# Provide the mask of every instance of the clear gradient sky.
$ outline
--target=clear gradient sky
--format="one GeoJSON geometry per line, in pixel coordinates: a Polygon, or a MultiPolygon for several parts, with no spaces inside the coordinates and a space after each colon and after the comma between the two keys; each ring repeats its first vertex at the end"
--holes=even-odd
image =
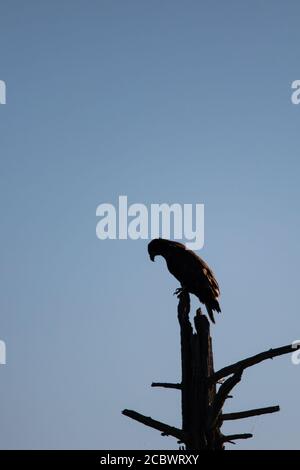
{"type": "MultiPolygon", "coordinates": [[[[101,241],[96,238],[96,206],[103,202],[116,203],[119,195],[127,195],[130,203],[205,203],[205,247],[199,252],[214,270],[222,289],[222,312],[212,329],[216,368],[260,351],[300,339],[299,300],[300,229],[299,210],[299,146],[300,106],[291,104],[291,81],[299,79],[300,3],[296,0],[241,1],[151,0],[43,0],[1,0],[0,7],[0,79],[7,82],[7,105],[0,105],[0,202],[1,206],[0,337],[7,344],[7,365],[0,367],[0,447],[4,449],[76,448],[85,449],[177,449],[176,441],[120,415],[123,408],[130,408],[180,427],[180,403],[178,391],[150,389],[151,381],[178,381],[180,377],[179,335],[173,291],[178,285],[166,270],[163,259],[152,264],[147,257],[147,241],[101,241]]],[[[299,423],[300,417],[299,389],[300,366],[292,365],[290,357],[285,356],[248,369],[225,410],[230,411],[280,404],[281,412],[225,425],[226,432],[253,432],[256,437],[232,447],[243,449],[300,449],[299,423]]]]}

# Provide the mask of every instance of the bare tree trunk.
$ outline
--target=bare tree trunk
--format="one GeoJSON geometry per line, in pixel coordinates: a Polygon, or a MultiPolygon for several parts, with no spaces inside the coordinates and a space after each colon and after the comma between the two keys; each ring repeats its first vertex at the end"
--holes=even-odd
{"type": "Polygon", "coordinates": [[[252,434],[246,433],[234,434],[225,437],[220,430],[224,420],[235,420],[279,411],[279,406],[274,406],[224,414],[222,410],[225,402],[234,386],[240,382],[244,370],[267,359],[294,352],[300,345],[288,345],[278,348],[265,351],[225,367],[216,372],[214,370],[212,344],[210,333],[210,324],[206,316],[202,314],[201,309],[197,310],[194,320],[194,331],[189,319],[190,305],[190,295],[182,289],[179,295],[178,314],[178,319],[180,327],[181,351],[181,362],[182,372],[181,383],[154,382],[151,386],[180,390],[181,394],[182,429],[171,426],[131,410],[123,410],[124,415],[155,429],[159,431],[164,435],[170,435],[177,439],[180,444],[184,444],[187,451],[212,450],[223,450],[226,442],[234,443],[234,440],[251,438],[252,434]],[[221,383],[217,391],[217,385],[220,381],[221,383]]]}
{"type": "Polygon", "coordinates": [[[188,437],[186,444],[186,450],[198,450],[223,448],[220,438],[220,433],[218,425],[211,429],[211,411],[216,393],[216,386],[214,382],[210,383],[208,379],[214,375],[212,345],[209,322],[206,316],[202,315],[201,309],[198,309],[194,319],[195,329],[194,334],[189,318],[190,302],[188,293],[183,292],[180,296],[178,308],[178,317],[180,326],[181,340],[182,382],[181,384],[182,404],[182,428],[184,432],[188,437]]]}

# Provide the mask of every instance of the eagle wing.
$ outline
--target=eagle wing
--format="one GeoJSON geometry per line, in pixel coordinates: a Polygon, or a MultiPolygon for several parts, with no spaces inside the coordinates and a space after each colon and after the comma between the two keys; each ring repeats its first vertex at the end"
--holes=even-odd
{"type": "Polygon", "coordinates": [[[174,247],[174,256],[172,255],[167,261],[169,271],[173,274],[183,287],[187,288],[190,292],[196,295],[204,301],[209,297],[216,298],[219,296],[220,292],[219,286],[213,272],[205,262],[191,250],[174,247]]]}

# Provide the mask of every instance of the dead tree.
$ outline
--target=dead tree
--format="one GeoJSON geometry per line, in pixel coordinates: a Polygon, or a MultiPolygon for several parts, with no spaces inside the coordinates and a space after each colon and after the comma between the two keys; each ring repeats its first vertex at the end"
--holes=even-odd
{"type": "Polygon", "coordinates": [[[227,398],[231,397],[230,393],[234,386],[240,382],[245,369],[265,360],[285,354],[294,352],[300,345],[289,345],[265,351],[225,367],[216,372],[214,370],[213,360],[212,341],[210,335],[210,325],[206,316],[198,309],[194,318],[194,331],[189,319],[190,305],[190,296],[185,290],[179,294],[178,315],[181,340],[181,358],[182,376],[181,383],[170,383],[158,382],[152,383],[152,387],[161,387],[181,390],[182,429],[180,429],[166,424],[128,409],[123,410],[122,414],[159,431],[165,436],[172,436],[177,439],[179,444],[184,445],[186,450],[192,451],[205,450],[224,450],[225,443],[235,443],[234,440],[251,438],[252,434],[247,433],[235,434],[226,436],[222,434],[221,427],[224,421],[240,419],[279,411],[279,406],[273,406],[231,413],[223,413],[222,409],[227,398]]]}

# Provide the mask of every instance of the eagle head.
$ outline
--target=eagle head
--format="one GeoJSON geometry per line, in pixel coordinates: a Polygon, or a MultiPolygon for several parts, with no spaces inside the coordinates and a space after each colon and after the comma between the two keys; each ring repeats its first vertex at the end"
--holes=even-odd
{"type": "Polygon", "coordinates": [[[156,260],[155,259],[155,256],[160,255],[161,255],[162,248],[161,243],[161,239],[153,239],[148,245],[148,253],[151,260],[152,261],[156,260]]]}
{"type": "Polygon", "coordinates": [[[167,239],[160,238],[156,238],[156,239],[151,240],[149,244],[148,245],[148,251],[151,261],[154,261],[155,256],[160,255],[164,257],[166,257],[174,248],[178,248],[185,249],[185,245],[181,244],[182,243],[172,241],[167,239]]]}

